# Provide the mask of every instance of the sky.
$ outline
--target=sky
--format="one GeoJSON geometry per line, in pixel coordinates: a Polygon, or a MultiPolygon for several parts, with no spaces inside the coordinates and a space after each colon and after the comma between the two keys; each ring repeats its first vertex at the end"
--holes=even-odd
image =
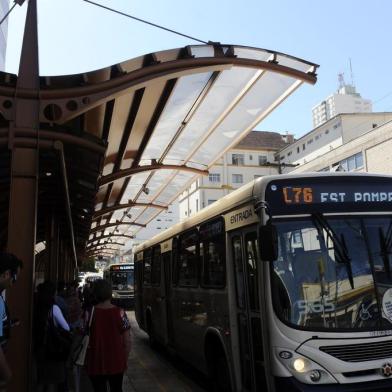
{"type": "MultiPolygon", "coordinates": [[[[373,111],[392,111],[392,62],[390,17],[392,13],[392,0],[359,1],[355,0],[330,0],[326,1],[292,0],[200,0],[196,1],[164,0],[94,0],[101,4],[169,28],[205,41],[217,41],[223,44],[243,45],[263,48],[285,53],[319,64],[317,85],[305,84],[268,117],[258,125],[256,129],[292,133],[298,137],[312,129],[311,108],[338,89],[338,74],[343,72],[346,83],[353,81],[361,97],[373,100],[373,111]],[[350,72],[350,58],[353,72],[350,72]]],[[[40,68],[40,75],[57,75],[77,73],[97,69],[152,52],[195,44],[196,42],[110,12],[80,0],[38,0],[40,68]]],[[[21,7],[17,5],[9,17],[6,62],[6,72],[17,73],[27,2],[21,7]]]]}

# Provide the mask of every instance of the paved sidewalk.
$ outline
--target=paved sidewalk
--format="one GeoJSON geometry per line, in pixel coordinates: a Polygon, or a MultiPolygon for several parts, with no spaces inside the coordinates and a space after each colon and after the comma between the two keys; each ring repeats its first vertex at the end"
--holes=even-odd
{"type": "MultiPolygon", "coordinates": [[[[124,376],[123,387],[123,392],[203,392],[206,390],[199,386],[176,368],[167,356],[158,351],[152,350],[149,346],[147,336],[138,326],[134,316],[134,312],[127,312],[131,323],[132,343],[132,348],[131,353],[128,359],[128,368],[124,376]]],[[[92,388],[87,375],[82,371],[81,379],[80,392],[93,392],[92,388]]]]}
{"type": "Polygon", "coordinates": [[[130,384],[127,390],[124,387],[124,392],[132,391],[143,392],[204,392],[204,390],[176,368],[167,356],[158,351],[153,350],[149,347],[147,334],[140,330],[134,316],[134,312],[127,312],[132,328],[132,349],[128,361],[128,368],[126,374],[130,384]]]}

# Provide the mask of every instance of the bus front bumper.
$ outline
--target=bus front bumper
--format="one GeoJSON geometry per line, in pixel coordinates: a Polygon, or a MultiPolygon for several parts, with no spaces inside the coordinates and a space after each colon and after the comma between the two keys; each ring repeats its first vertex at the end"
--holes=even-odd
{"type": "Polygon", "coordinates": [[[325,384],[321,385],[311,384],[305,384],[300,382],[293,377],[284,378],[282,377],[275,377],[275,387],[276,392],[284,391],[287,392],[366,392],[392,392],[392,377],[384,380],[357,383],[343,384],[325,384]]]}

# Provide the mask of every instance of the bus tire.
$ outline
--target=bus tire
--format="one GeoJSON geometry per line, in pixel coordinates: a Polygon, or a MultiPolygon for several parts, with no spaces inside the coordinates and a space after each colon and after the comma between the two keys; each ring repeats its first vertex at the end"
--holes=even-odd
{"type": "Polygon", "coordinates": [[[209,381],[209,390],[212,392],[232,392],[231,377],[228,363],[223,349],[220,343],[217,343],[215,339],[209,342],[209,346],[207,354],[208,375],[209,381]]]}
{"type": "Polygon", "coordinates": [[[157,348],[157,344],[154,334],[152,319],[150,312],[148,312],[147,315],[147,332],[149,340],[149,346],[153,349],[157,348]]]}

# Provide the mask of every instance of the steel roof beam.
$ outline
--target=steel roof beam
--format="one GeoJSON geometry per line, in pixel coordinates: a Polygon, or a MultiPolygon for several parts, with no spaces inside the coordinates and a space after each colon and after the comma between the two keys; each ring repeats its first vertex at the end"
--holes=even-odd
{"type": "Polygon", "coordinates": [[[119,179],[126,178],[138,173],[165,169],[166,170],[174,170],[191,172],[196,174],[203,175],[208,175],[210,171],[195,168],[184,165],[168,165],[157,163],[156,164],[141,166],[132,167],[128,169],[124,169],[110,174],[102,177],[98,182],[98,186],[103,186],[113,182],[119,179]]]}
{"type": "Polygon", "coordinates": [[[99,236],[99,237],[92,238],[91,240],[88,240],[88,244],[89,243],[99,240],[100,240],[104,238],[117,237],[125,238],[134,239],[135,237],[131,235],[121,234],[117,234],[111,233],[111,234],[99,236]]]}
{"type": "Polygon", "coordinates": [[[120,222],[119,220],[119,222],[102,225],[96,227],[92,229],[91,228],[90,234],[93,234],[97,232],[102,231],[108,228],[120,226],[118,225],[127,225],[132,226],[147,227],[145,226],[147,225],[134,222],[120,222]]]}
{"type": "Polygon", "coordinates": [[[109,207],[96,211],[93,215],[93,220],[95,220],[108,213],[123,209],[125,209],[135,207],[148,207],[166,210],[168,209],[168,206],[164,206],[151,203],[137,203],[132,202],[128,203],[122,204],[117,204],[113,206],[109,207]]]}
{"type": "Polygon", "coordinates": [[[112,245],[116,245],[123,246],[126,244],[124,243],[112,242],[102,242],[104,243],[93,244],[86,247],[86,251],[94,248],[98,246],[108,245],[108,244],[112,245]]]}

